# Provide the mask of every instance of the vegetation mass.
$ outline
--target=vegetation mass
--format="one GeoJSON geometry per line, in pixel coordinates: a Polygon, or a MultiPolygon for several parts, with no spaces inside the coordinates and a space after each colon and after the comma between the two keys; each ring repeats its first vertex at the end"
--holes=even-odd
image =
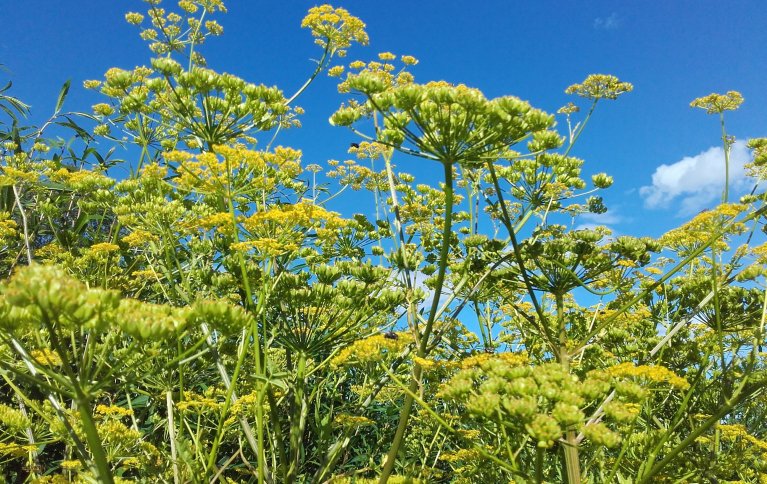
{"type": "Polygon", "coordinates": [[[39,127],[26,125],[27,106],[6,86],[0,94],[0,269],[6,276],[0,287],[0,469],[6,480],[16,482],[466,482],[767,482],[767,355],[765,351],[765,195],[761,187],[767,164],[767,138],[750,139],[752,192],[736,201],[729,191],[729,153],[735,139],[725,129],[725,114],[744,102],[740,93],[712,94],[691,102],[721,120],[725,174],[721,203],[659,238],[613,236],[608,228],[575,229],[579,215],[607,211],[599,193],[613,183],[609,174],[582,175],[583,161],[570,154],[596,108],[631,92],[633,85],[600,73],[566,89],[575,100],[551,115],[512,95],[489,100],[479,89],[437,81],[415,81],[415,57],[382,52],[375,60],[346,62],[347,50],[369,43],[364,23],[346,10],[325,5],[310,9],[301,25],[312,33],[321,53],[313,73],[295,94],[208,69],[200,48],[224,29],[214,18],[227,10],[221,0],[183,0],[171,6],[148,0],[146,13],[127,13],[151,51],[151,61],[134,69],[109,68],[102,79],[83,82],[104,97],[88,113],[63,111],[67,82],[50,119],[39,127]],[[303,166],[301,150],[276,144],[283,129],[299,129],[303,110],[295,103],[318,75],[336,76],[342,103],[329,119],[343,137],[355,133],[348,160],[303,166]],[[370,196],[365,213],[336,213],[327,204],[344,190],[370,196]],[[420,183],[403,169],[412,163],[429,163],[442,178],[439,184],[420,183]],[[115,157],[125,147],[129,162],[115,157]]]}

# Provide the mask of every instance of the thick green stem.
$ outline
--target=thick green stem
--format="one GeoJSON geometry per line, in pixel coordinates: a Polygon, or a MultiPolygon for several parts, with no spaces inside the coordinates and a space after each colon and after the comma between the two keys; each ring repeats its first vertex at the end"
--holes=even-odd
{"type": "Polygon", "coordinates": [[[296,368],[296,381],[294,387],[292,419],[290,423],[290,465],[286,479],[286,483],[291,483],[296,481],[298,474],[303,447],[303,436],[305,428],[307,407],[305,395],[306,379],[306,355],[299,352],[296,368]]]}
{"type": "Polygon", "coordinates": [[[166,390],[166,406],[168,418],[168,431],[170,444],[172,465],[174,480],[174,484],[178,484],[180,482],[179,478],[178,457],[176,445],[176,432],[174,418],[174,407],[172,395],[172,390],[166,390]]]}
{"type": "Polygon", "coordinates": [[[81,389],[78,384],[74,383],[74,389],[78,406],[80,419],[86,434],[86,439],[88,443],[96,469],[99,482],[110,484],[114,482],[109,467],[106,454],[97,431],[96,424],[91,414],[90,405],[90,401],[81,389]]]}
{"type": "MultiPolygon", "coordinates": [[[[417,353],[419,357],[425,357],[429,340],[439,307],[439,302],[445,278],[452,232],[453,190],[453,167],[451,162],[443,162],[445,181],[444,191],[445,197],[445,209],[439,267],[429,316],[423,331],[417,353]]],[[[379,482],[385,484],[392,472],[400,449],[405,436],[409,419],[414,401],[409,393],[405,398],[401,411],[397,429],[385,462],[379,482]]],[[[417,390],[421,376],[421,367],[416,364],[413,369],[411,382],[409,386],[410,392],[414,394],[417,390]]]]}
{"type": "MultiPolygon", "coordinates": [[[[580,467],[577,434],[573,428],[565,430],[565,440],[562,444],[564,458],[565,472],[568,484],[579,484],[581,481],[581,472],[580,467]]],[[[570,353],[567,347],[567,335],[566,318],[564,308],[564,295],[557,293],[555,296],[557,315],[557,322],[559,337],[559,346],[557,352],[557,357],[564,370],[569,373],[570,371],[570,353]]]]}
{"type": "MultiPolygon", "coordinates": [[[[52,320],[48,315],[44,315],[43,320],[50,337],[53,348],[62,358],[62,367],[71,386],[70,390],[74,393],[80,419],[87,441],[98,480],[103,483],[110,484],[114,482],[105,451],[102,445],[91,411],[91,402],[81,386],[77,375],[72,371],[72,367],[60,342],[57,331],[52,320]]],[[[87,459],[87,455],[83,455],[82,459],[87,459]]]]}

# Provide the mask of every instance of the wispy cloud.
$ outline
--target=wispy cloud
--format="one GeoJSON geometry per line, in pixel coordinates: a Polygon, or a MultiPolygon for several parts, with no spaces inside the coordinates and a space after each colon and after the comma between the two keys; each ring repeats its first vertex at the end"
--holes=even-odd
{"type": "Polygon", "coordinates": [[[619,28],[621,24],[621,20],[617,13],[618,12],[612,12],[609,16],[605,17],[598,17],[594,19],[593,23],[593,27],[598,30],[614,30],[619,28]]]}
{"type": "Polygon", "coordinates": [[[612,226],[625,221],[625,217],[621,215],[618,207],[611,207],[608,211],[602,214],[586,213],[579,215],[578,220],[580,223],[575,228],[576,230],[593,229],[599,226],[606,226],[614,231],[612,226]]]}
{"type": "MultiPolygon", "coordinates": [[[[712,147],[694,156],[689,156],[669,165],[663,164],[657,167],[652,177],[652,185],[641,187],[639,192],[647,208],[656,209],[668,208],[673,203],[679,207],[678,215],[683,216],[696,212],[716,202],[721,197],[725,181],[724,152],[723,147],[712,147]]],[[[750,154],[745,142],[737,141],[732,147],[730,155],[730,192],[743,188],[747,182],[744,166],[750,159],[750,154]]]]}

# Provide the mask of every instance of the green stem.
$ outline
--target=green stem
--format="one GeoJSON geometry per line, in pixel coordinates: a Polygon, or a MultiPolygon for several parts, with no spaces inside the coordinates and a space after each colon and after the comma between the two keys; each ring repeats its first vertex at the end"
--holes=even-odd
{"type": "Polygon", "coordinates": [[[722,111],[720,114],[720,119],[724,152],[725,166],[725,184],[722,199],[722,203],[728,203],[729,187],[729,162],[730,148],[725,127],[724,115],[722,111]]]}
{"type": "Polygon", "coordinates": [[[517,463],[514,459],[508,462],[499,458],[487,450],[484,446],[461,437],[460,432],[454,428],[426,403],[421,399],[409,388],[404,385],[390,370],[386,369],[387,374],[396,385],[417,403],[443,428],[453,435],[463,440],[465,445],[478,452],[483,458],[493,462],[501,468],[524,479],[522,482],[529,482],[529,476],[519,470],[517,463]]]}
{"type": "Polygon", "coordinates": [[[174,484],[179,484],[179,473],[177,457],[176,438],[174,416],[174,408],[171,390],[166,390],[166,406],[168,418],[168,431],[170,443],[172,465],[174,480],[174,484]]]}
{"type": "Polygon", "coordinates": [[[544,448],[538,447],[536,449],[535,472],[536,480],[535,482],[539,484],[543,482],[543,461],[545,450],[544,448]]]}
{"type": "MultiPolygon", "coordinates": [[[[701,246],[696,248],[684,259],[678,263],[662,277],[650,285],[630,300],[625,303],[612,314],[606,318],[597,325],[582,339],[582,343],[573,351],[576,353],[582,349],[585,345],[605,328],[637,303],[645,298],[649,294],[664,283],[683,268],[697,259],[699,255],[717,241],[735,221],[734,218],[732,221],[713,233],[701,246]]],[[[767,212],[767,207],[762,207],[739,221],[742,223],[757,219],[767,212]]]]}
{"type": "MultiPolygon", "coordinates": [[[[43,321],[49,334],[53,348],[60,356],[62,360],[62,366],[71,386],[79,411],[79,415],[90,451],[98,480],[103,483],[110,484],[114,482],[108,463],[106,454],[102,445],[91,411],[89,399],[81,387],[78,378],[74,373],[66,352],[62,346],[53,322],[48,315],[43,315],[43,321]]],[[[88,458],[84,454],[83,459],[88,458]]]]}
{"type": "Polygon", "coordinates": [[[639,484],[653,482],[652,478],[656,476],[665,466],[678,457],[680,453],[694,443],[697,438],[720,421],[725,416],[731,412],[733,408],[756,391],[762,388],[759,386],[746,392],[740,391],[730,399],[713,415],[707,419],[698,427],[694,430],[674,448],[659,462],[652,467],[645,475],[640,475],[636,482],[639,484]]]}
{"type": "Polygon", "coordinates": [[[304,392],[305,391],[306,355],[299,352],[296,368],[296,380],[294,390],[293,407],[293,417],[290,423],[290,444],[291,448],[290,465],[285,483],[290,483],[295,482],[298,476],[303,439],[307,407],[304,392]]]}
{"type": "Polygon", "coordinates": [[[514,255],[518,265],[525,286],[539,320],[539,324],[537,329],[539,333],[546,341],[552,350],[555,350],[553,338],[549,331],[548,327],[544,324],[545,319],[545,315],[536,296],[525,264],[520,245],[517,240],[513,225],[505,203],[500,185],[492,162],[487,163],[488,170],[491,175],[493,183],[501,210],[502,215],[501,220],[508,232],[514,255]]]}
{"type": "Polygon", "coordinates": [[[576,132],[571,137],[570,143],[563,154],[563,156],[567,156],[585,128],[594,111],[598,101],[598,99],[594,99],[589,111],[583,122],[581,123],[580,127],[576,128],[576,132]]]}
{"type": "MultiPolygon", "coordinates": [[[[445,181],[444,191],[445,197],[445,210],[439,266],[429,317],[425,325],[417,353],[419,357],[425,357],[429,339],[435,321],[446,273],[452,229],[453,193],[453,162],[443,162],[445,181]]],[[[397,457],[405,436],[409,419],[414,401],[411,395],[417,391],[422,369],[416,363],[413,368],[412,377],[409,387],[410,391],[405,397],[394,439],[389,450],[379,481],[380,484],[385,484],[392,473],[397,457]]]]}
{"type": "Polygon", "coordinates": [[[22,205],[21,196],[20,190],[15,183],[12,187],[15,196],[15,200],[20,212],[22,223],[24,238],[24,244],[27,254],[28,264],[32,264],[33,260],[33,255],[29,233],[28,224],[26,213],[22,205]]]}
{"type": "MultiPolygon", "coordinates": [[[[570,428],[565,431],[565,440],[562,444],[562,448],[564,456],[565,471],[568,484],[579,484],[581,481],[581,476],[578,447],[577,435],[574,429],[570,428]]],[[[570,372],[570,354],[567,348],[567,336],[566,317],[564,309],[564,295],[558,292],[555,296],[557,315],[557,323],[559,334],[559,346],[557,352],[557,357],[564,370],[568,373],[570,372]]]]}

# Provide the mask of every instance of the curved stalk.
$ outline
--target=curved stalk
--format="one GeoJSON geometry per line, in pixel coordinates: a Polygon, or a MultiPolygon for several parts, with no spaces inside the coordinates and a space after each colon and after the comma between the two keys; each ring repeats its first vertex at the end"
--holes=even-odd
{"type": "Polygon", "coordinates": [[[539,327],[536,328],[552,349],[555,348],[553,337],[544,323],[545,315],[536,296],[528,273],[524,263],[520,245],[517,240],[515,232],[503,197],[501,188],[492,162],[487,163],[488,170],[491,175],[503,216],[501,220],[504,225],[507,229],[515,258],[519,267],[521,275],[527,291],[540,322],[539,327]]]}

